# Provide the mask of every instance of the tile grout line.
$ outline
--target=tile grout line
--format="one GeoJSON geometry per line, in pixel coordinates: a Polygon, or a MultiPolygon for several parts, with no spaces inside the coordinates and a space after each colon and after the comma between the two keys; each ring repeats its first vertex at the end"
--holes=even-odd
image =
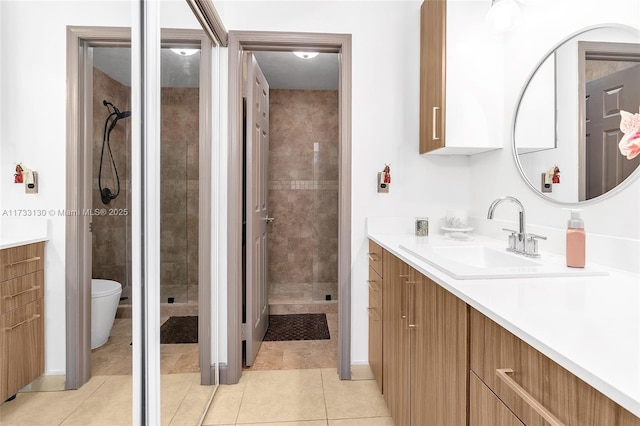
{"type": "Polygon", "coordinates": [[[246,389],[249,384],[250,379],[251,375],[249,374],[247,379],[247,382],[242,390],[242,395],[240,403],[236,416],[234,423],[236,425],[240,424],[238,422],[239,415],[243,405],[246,389]]]}
{"type": "Polygon", "coordinates": [[[326,424],[328,425],[329,420],[328,417],[327,399],[326,394],[324,379],[324,375],[322,369],[318,369],[320,373],[321,381],[322,386],[324,403],[326,424]]]}
{"type": "MultiPolygon", "coordinates": [[[[101,376],[106,378],[94,391],[90,393],[78,403],[74,409],[65,417],[62,420],[58,425],[61,425],[70,418],[73,414],[77,412],[81,405],[84,403],[100,389],[105,385],[107,381],[111,379],[111,377],[115,377],[113,376],[101,376]]],[[[81,389],[78,389],[74,390],[70,390],[73,392],[81,391],[79,390],[81,389]]],[[[85,383],[83,386],[87,385],[85,383]]],[[[99,376],[95,376],[93,377],[97,377],[99,376]]]]}

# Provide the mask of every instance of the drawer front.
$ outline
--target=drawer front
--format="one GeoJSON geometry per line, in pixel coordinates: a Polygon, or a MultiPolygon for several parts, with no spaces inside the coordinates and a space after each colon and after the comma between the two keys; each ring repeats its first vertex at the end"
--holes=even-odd
{"type": "Polygon", "coordinates": [[[44,271],[40,270],[30,274],[25,275],[0,283],[0,315],[32,302],[43,297],[44,293],[44,271]]]}
{"type": "Polygon", "coordinates": [[[470,377],[469,417],[471,426],[525,426],[508,408],[472,371],[470,377]]]}
{"type": "Polygon", "coordinates": [[[0,250],[0,282],[11,279],[40,270],[44,269],[44,242],[40,243],[31,244],[0,250]]]}
{"type": "Polygon", "coordinates": [[[369,297],[369,307],[382,309],[382,279],[370,266],[369,271],[368,289],[369,297]]]}
{"type": "Polygon", "coordinates": [[[3,400],[14,394],[20,389],[37,378],[44,373],[44,302],[43,298],[0,316],[2,346],[2,373],[0,387],[0,399],[3,400]]]}
{"type": "Polygon", "coordinates": [[[566,425],[639,425],[640,420],[586,383],[500,326],[471,308],[470,366],[473,372],[527,425],[543,425],[554,424],[549,416],[566,425]]]}
{"type": "Polygon", "coordinates": [[[370,268],[369,271],[369,304],[368,308],[369,314],[369,340],[368,344],[369,354],[369,364],[380,391],[383,392],[383,369],[382,324],[382,280],[376,272],[370,268]]]}
{"type": "Polygon", "coordinates": [[[379,277],[384,277],[382,269],[382,265],[383,251],[382,247],[369,239],[369,249],[368,253],[369,259],[369,264],[371,268],[381,276],[379,277]]]}

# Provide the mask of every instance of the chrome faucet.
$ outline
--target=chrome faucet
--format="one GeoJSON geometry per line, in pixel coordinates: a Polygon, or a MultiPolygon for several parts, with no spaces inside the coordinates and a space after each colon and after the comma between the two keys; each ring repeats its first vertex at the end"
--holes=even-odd
{"type": "Polygon", "coordinates": [[[524,207],[520,201],[514,197],[510,196],[506,196],[497,199],[492,202],[489,208],[487,216],[488,219],[493,219],[495,208],[504,201],[509,201],[513,203],[518,207],[519,213],[519,231],[503,228],[503,230],[510,232],[509,239],[509,244],[507,251],[512,252],[530,257],[539,257],[538,250],[537,239],[542,239],[546,240],[546,237],[534,234],[527,234],[526,229],[525,211],[524,207]]]}

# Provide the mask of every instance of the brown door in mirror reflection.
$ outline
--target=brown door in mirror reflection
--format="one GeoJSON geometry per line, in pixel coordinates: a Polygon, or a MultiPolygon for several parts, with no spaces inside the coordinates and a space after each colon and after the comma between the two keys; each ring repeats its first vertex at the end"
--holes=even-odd
{"type": "Polygon", "coordinates": [[[588,61],[592,67],[600,66],[604,68],[626,68],[593,80],[586,83],[586,199],[591,199],[607,192],[626,179],[637,167],[640,163],[640,156],[630,160],[621,154],[618,148],[619,142],[623,135],[620,129],[620,110],[636,113],[640,104],[640,62],[600,61],[588,61]]]}

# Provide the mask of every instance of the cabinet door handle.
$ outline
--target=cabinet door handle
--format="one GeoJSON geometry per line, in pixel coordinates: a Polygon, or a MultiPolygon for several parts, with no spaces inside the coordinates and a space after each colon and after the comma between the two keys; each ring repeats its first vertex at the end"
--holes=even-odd
{"type": "Polygon", "coordinates": [[[509,374],[514,372],[509,368],[504,369],[496,369],[496,375],[508,386],[536,412],[541,416],[552,426],[564,426],[564,424],[559,420],[538,401],[534,398],[513,379],[509,374]]]}
{"type": "MultiPolygon", "coordinates": [[[[402,289],[402,306],[404,310],[404,314],[402,315],[402,319],[407,319],[410,311],[409,308],[410,303],[410,299],[409,295],[405,295],[405,289],[413,284],[415,284],[415,281],[405,281],[404,284],[405,284],[402,289]]],[[[411,322],[410,319],[412,317],[409,317],[409,322],[411,322]]],[[[408,328],[412,328],[410,324],[408,328]]]]}
{"type": "Polygon", "coordinates": [[[377,261],[379,260],[377,254],[375,253],[368,252],[367,254],[369,258],[370,261],[377,261]]]}
{"type": "Polygon", "coordinates": [[[415,287],[416,281],[408,281],[407,283],[409,286],[409,297],[407,310],[408,310],[409,321],[408,328],[412,329],[416,328],[415,319],[415,287]]]}
{"type": "Polygon", "coordinates": [[[32,286],[31,288],[24,290],[20,292],[16,293],[12,295],[6,295],[5,294],[4,299],[9,299],[14,298],[20,295],[37,290],[41,287],[39,286],[32,286]]]}
{"type": "Polygon", "coordinates": [[[40,257],[31,257],[33,258],[25,259],[20,261],[14,262],[4,265],[6,267],[11,267],[20,264],[24,263],[28,263],[38,261],[42,258],[40,257]]]}
{"type": "Polygon", "coordinates": [[[437,107],[433,107],[432,112],[432,138],[433,140],[437,140],[441,139],[437,136],[437,113],[440,109],[440,107],[435,106],[437,107]]]}
{"type": "Polygon", "coordinates": [[[12,330],[19,327],[24,324],[32,321],[38,318],[40,318],[40,314],[34,314],[32,317],[18,323],[10,327],[5,328],[5,330],[11,331],[12,330]]]}

